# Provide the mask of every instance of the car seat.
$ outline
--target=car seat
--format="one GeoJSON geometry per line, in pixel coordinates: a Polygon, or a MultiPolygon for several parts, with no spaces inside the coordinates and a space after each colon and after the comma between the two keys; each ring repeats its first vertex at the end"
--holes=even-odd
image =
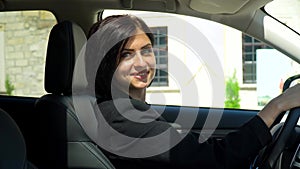
{"type": "Polygon", "coordinates": [[[26,147],[24,139],[22,134],[14,120],[7,114],[4,110],[0,109],[0,163],[0,169],[36,169],[36,167],[31,163],[27,160],[26,153],[26,147]]]}
{"type": "Polygon", "coordinates": [[[45,70],[45,80],[44,85],[45,89],[48,93],[37,100],[35,107],[38,114],[39,114],[40,124],[39,126],[41,141],[40,149],[42,154],[38,167],[56,169],[70,168],[101,169],[114,169],[114,167],[101,151],[97,145],[88,137],[81,126],[75,113],[72,96],[72,82],[74,65],[79,52],[86,42],[86,37],[82,29],[75,23],[68,21],[63,21],[54,26],[50,33],[47,51],[45,70]]]}

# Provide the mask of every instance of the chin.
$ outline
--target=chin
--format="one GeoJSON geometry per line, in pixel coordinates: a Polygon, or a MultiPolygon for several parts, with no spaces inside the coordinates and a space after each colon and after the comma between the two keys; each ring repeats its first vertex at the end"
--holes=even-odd
{"type": "Polygon", "coordinates": [[[147,88],[149,84],[147,83],[143,83],[145,84],[140,84],[132,85],[132,88],[138,89],[142,89],[147,88]]]}

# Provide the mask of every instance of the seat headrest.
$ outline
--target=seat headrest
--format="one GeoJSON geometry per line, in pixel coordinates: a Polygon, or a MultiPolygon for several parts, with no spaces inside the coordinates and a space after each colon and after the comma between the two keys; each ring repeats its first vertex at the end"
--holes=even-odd
{"type": "Polygon", "coordinates": [[[26,148],[22,133],[20,131],[17,125],[14,121],[4,110],[0,109],[0,151],[0,168],[25,168],[26,164],[26,148]]]}
{"type": "Polygon", "coordinates": [[[81,27],[74,23],[69,21],[64,21],[55,25],[52,29],[50,33],[47,50],[46,62],[45,71],[45,80],[44,84],[45,90],[49,93],[58,94],[62,94],[67,95],[71,93],[72,87],[72,82],[74,66],[76,59],[87,40],[85,35],[81,27]]]}

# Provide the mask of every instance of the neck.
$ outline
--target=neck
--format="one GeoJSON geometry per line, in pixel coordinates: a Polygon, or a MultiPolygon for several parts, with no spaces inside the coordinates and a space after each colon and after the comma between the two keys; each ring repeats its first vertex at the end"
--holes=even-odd
{"type": "Polygon", "coordinates": [[[146,89],[130,89],[130,91],[129,96],[133,98],[134,99],[139,100],[143,102],[145,102],[146,89]]]}
{"type": "Polygon", "coordinates": [[[112,86],[113,88],[112,90],[116,92],[118,96],[118,91],[119,92],[120,92],[119,94],[121,95],[125,95],[129,96],[134,99],[144,102],[145,102],[146,90],[146,88],[139,89],[135,88],[133,88],[129,87],[129,92],[128,89],[126,90],[125,91],[122,87],[118,86],[112,86]]]}

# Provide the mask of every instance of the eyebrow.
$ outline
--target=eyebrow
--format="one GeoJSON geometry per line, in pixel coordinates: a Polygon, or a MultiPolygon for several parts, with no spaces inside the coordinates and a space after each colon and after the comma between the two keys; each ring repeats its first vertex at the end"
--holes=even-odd
{"type": "MultiPolygon", "coordinates": [[[[149,42],[148,44],[147,44],[140,49],[146,49],[152,46],[149,42]]],[[[125,50],[128,51],[134,51],[134,49],[130,49],[124,48],[123,51],[125,50]]]]}

